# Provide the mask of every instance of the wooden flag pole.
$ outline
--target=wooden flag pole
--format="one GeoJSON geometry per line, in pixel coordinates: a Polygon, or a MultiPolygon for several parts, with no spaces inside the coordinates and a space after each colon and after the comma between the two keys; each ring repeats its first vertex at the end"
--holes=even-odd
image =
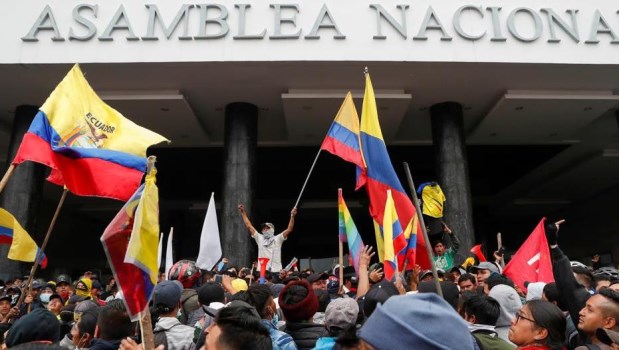
{"type": "Polygon", "coordinates": [[[323,148],[320,148],[313,162],[305,180],[301,190],[297,199],[295,203],[294,208],[297,208],[301,198],[303,194],[309,179],[312,173],[316,163],[321,153],[322,149],[323,148]]]}
{"type": "Polygon", "coordinates": [[[11,164],[5,173],[2,179],[1,181],[0,179],[0,193],[1,193],[8,182],[9,179],[12,175],[16,167],[14,164],[11,164]]]}
{"type": "Polygon", "coordinates": [[[140,318],[139,322],[142,335],[142,341],[143,349],[155,349],[154,336],[152,325],[151,315],[148,306],[140,313],[140,318]]]}
{"type": "Polygon", "coordinates": [[[343,285],[344,274],[343,269],[344,269],[343,264],[343,253],[344,249],[343,247],[343,243],[338,236],[339,246],[339,281],[340,289],[342,289],[343,285]]]}
{"type": "Polygon", "coordinates": [[[416,190],[410,170],[407,162],[404,162],[403,164],[406,174],[410,190],[411,190],[411,197],[416,210],[416,214],[419,220],[423,235],[426,245],[427,254],[429,258],[434,279],[436,289],[439,296],[443,297],[443,295],[438,276],[435,264],[433,259],[433,255],[430,243],[422,213],[420,209],[419,200],[417,196],[416,190]]]}
{"type": "Polygon", "coordinates": [[[39,250],[39,253],[37,254],[27,282],[28,289],[27,293],[22,293],[16,305],[19,308],[26,296],[26,294],[30,294],[32,290],[32,282],[40,261],[45,250],[50,237],[52,231],[54,227],[68,192],[68,189],[65,187],[62,194],[58,204],[55,212],[49,226],[44,240],[39,250]]]}

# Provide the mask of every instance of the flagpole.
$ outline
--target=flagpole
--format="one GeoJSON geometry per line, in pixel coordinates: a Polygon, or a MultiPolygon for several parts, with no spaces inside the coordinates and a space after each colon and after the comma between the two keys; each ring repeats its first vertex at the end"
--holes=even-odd
{"type": "Polygon", "coordinates": [[[343,250],[344,250],[343,246],[343,242],[338,237],[339,245],[339,281],[340,289],[342,289],[343,285],[343,280],[344,276],[343,269],[343,250]]]}
{"type": "Polygon", "coordinates": [[[32,290],[32,281],[38,267],[40,259],[41,259],[44,252],[50,236],[59,215],[61,209],[68,193],[68,189],[65,187],[62,194],[58,204],[55,212],[49,226],[44,240],[35,258],[34,264],[32,268],[26,285],[28,286],[28,293],[22,293],[16,305],[19,308],[26,296],[26,294],[30,294],[32,290]]]}
{"type": "MultiPolygon", "coordinates": [[[[502,237],[500,232],[498,233],[497,234],[497,239],[498,247],[497,249],[499,252],[502,246],[502,237]]],[[[505,267],[504,257],[505,256],[501,255],[500,262],[501,268],[504,269],[505,267]]]]}
{"type": "Polygon", "coordinates": [[[435,287],[439,296],[443,297],[443,295],[434,261],[430,243],[422,213],[420,209],[419,202],[417,195],[416,188],[414,184],[412,176],[407,162],[403,162],[403,164],[408,182],[411,192],[411,196],[416,210],[416,214],[419,220],[425,242],[426,249],[429,259],[433,276],[434,277],[435,287]]]}
{"type": "Polygon", "coordinates": [[[303,185],[298,197],[294,206],[294,208],[298,208],[297,207],[303,194],[309,179],[312,173],[316,163],[322,150],[322,148],[320,148],[312,164],[308,174],[303,185]]]}
{"type": "Polygon", "coordinates": [[[8,182],[9,179],[12,175],[16,167],[14,164],[11,164],[5,173],[2,179],[1,181],[0,179],[0,193],[1,193],[8,182]]]}
{"type": "Polygon", "coordinates": [[[152,325],[151,314],[147,305],[144,310],[140,314],[140,318],[139,322],[142,335],[142,343],[144,349],[155,349],[154,336],[152,325]]]}

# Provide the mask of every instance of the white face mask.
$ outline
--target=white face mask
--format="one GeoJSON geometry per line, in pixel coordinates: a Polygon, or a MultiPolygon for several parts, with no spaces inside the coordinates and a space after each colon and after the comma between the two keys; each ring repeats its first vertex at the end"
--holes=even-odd
{"type": "Polygon", "coordinates": [[[274,235],[274,229],[270,228],[267,230],[263,231],[263,236],[267,239],[269,239],[273,237],[274,235]]]}
{"type": "Polygon", "coordinates": [[[51,295],[51,293],[43,293],[45,294],[41,294],[40,297],[41,302],[46,304],[49,303],[51,295]]]}

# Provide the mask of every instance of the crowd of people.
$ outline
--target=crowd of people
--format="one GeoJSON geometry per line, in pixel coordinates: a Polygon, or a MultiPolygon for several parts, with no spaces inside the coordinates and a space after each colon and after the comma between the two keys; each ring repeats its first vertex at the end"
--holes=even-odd
{"type": "MultiPolygon", "coordinates": [[[[375,262],[373,247],[366,246],[362,251],[357,272],[351,267],[344,267],[343,280],[339,281],[339,266],[330,271],[270,269],[261,278],[257,268],[238,267],[226,259],[212,271],[200,271],[191,260],[178,261],[155,287],[150,305],[152,326],[131,321],[115,281],[112,277],[103,284],[97,275],[87,272],[73,281],[68,275],[60,275],[53,281],[34,280],[29,288],[22,277],[5,282],[0,300],[0,338],[5,349],[143,349],[142,336],[144,327],[152,327],[156,348],[169,350],[300,349],[376,349],[380,350],[409,349],[546,349],[619,349],[619,274],[614,267],[590,267],[568,259],[558,246],[558,226],[548,224],[546,231],[552,257],[555,283],[531,282],[521,289],[502,273],[501,264],[493,262],[472,262],[472,257],[458,258],[453,252],[457,236],[444,226],[444,237],[433,242],[437,271],[442,297],[438,295],[433,273],[419,268],[397,276],[393,281],[385,280],[381,264],[375,262]]],[[[266,225],[260,234],[248,223],[252,236],[273,231],[272,225],[266,225]]]]}

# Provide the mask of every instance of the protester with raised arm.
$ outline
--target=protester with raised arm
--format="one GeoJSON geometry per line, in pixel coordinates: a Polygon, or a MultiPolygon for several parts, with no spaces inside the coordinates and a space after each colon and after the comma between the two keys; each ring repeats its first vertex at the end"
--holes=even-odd
{"type": "Polygon", "coordinates": [[[294,227],[294,220],[297,213],[297,207],[293,208],[291,212],[289,223],[287,228],[279,234],[275,235],[275,228],[273,224],[268,222],[261,225],[261,229],[260,233],[252,224],[247,214],[243,204],[239,204],[238,207],[246,227],[249,231],[251,236],[256,242],[258,246],[258,258],[268,258],[267,270],[274,272],[278,272],[282,269],[281,248],[284,241],[288,238],[294,227]]]}

